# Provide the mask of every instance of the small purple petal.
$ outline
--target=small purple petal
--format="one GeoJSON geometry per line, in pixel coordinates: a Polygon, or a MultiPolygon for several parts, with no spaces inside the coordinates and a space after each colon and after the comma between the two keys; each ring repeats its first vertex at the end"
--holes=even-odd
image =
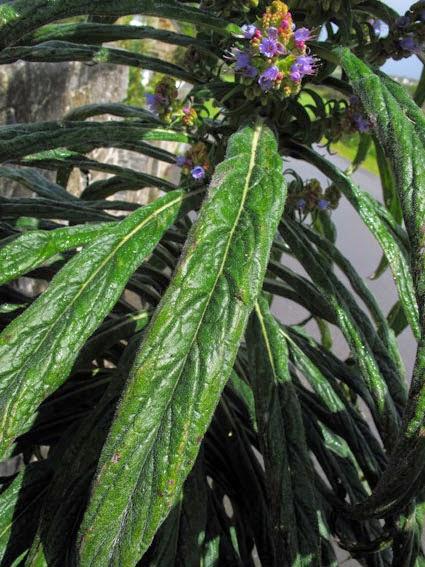
{"type": "Polygon", "coordinates": [[[182,167],[185,165],[186,161],[186,157],[183,155],[179,155],[177,156],[176,157],[176,164],[178,167],[182,167]]]}
{"type": "Polygon", "coordinates": [[[236,50],[233,55],[236,57],[235,62],[235,70],[242,73],[243,76],[252,78],[256,76],[258,73],[257,69],[251,64],[251,58],[249,53],[238,50],[236,50]]]}
{"type": "Polygon", "coordinates": [[[297,70],[292,70],[290,74],[290,78],[293,82],[297,82],[301,81],[302,77],[300,72],[297,70]]]}
{"type": "Polygon", "coordinates": [[[270,58],[275,56],[278,50],[277,46],[277,42],[275,40],[268,38],[264,38],[261,43],[259,47],[259,52],[266,57],[270,58]]]}
{"type": "Polygon", "coordinates": [[[328,209],[329,205],[329,201],[325,199],[321,199],[318,201],[318,205],[317,205],[320,210],[324,210],[328,209]]]}
{"type": "Polygon", "coordinates": [[[287,53],[287,49],[280,43],[278,41],[276,45],[277,47],[277,54],[280,55],[285,55],[287,53]]]}
{"type": "Polygon", "coordinates": [[[412,36],[408,36],[406,37],[401,39],[399,43],[401,48],[405,51],[407,51],[413,53],[419,51],[419,47],[415,40],[412,36]]]}
{"type": "Polygon", "coordinates": [[[292,65],[290,70],[291,72],[290,76],[293,81],[297,81],[301,80],[304,76],[309,75],[315,74],[316,70],[316,61],[314,57],[307,55],[303,55],[298,57],[293,65],[292,65]]]}
{"type": "Polygon", "coordinates": [[[251,63],[250,55],[248,53],[238,50],[236,53],[235,69],[238,71],[242,70],[249,66],[251,63]]]}
{"type": "Polygon", "coordinates": [[[311,31],[307,28],[303,27],[296,30],[295,30],[294,34],[294,38],[295,42],[305,42],[310,40],[312,36],[311,35],[311,31]]]}
{"type": "Polygon", "coordinates": [[[278,37],[278,29],[274,27],[269,27],[267,30],[268,37],[273,40],[277,41],[278,37]]]}
{"type": "Polygon", "coordinates": [[[246,24],[241,27],[244,34],[245,39],[252,39],[254,36],[257,29],[255,25],[251,24],[246,24]]]}
{"type": "Polygon", "coordinates": [[[258,69],[252,65],[249,65],[243,69],[242,74],[245,77],[250,78],[254,78],[256,77],[258,73],[258,69]]]}
{"type": "Polygon", "coordinates": [[[146,102],[149,108],[152,112],[156,112],[158,109],[158,101],[159,103],[157,96],[154,94],[146,94],[145,96],[146,102]]]}
{"type": "Polygon", "coordinates": [[[370,19],[368,22],[373,28],[375,35],[378,36],[381,34],[384,24],[384,23],[382,20],[378,19],[370,19]]]}
{"type": "Polygon", "coordinates": [[[353,116],[353,120],[356,126],[357,130],[361,133],[367,133],[370,129],[370,124],[367,118],[366,118],[360,114],[354,114],[353,116]]]}
{"type": "Polygon", "coordinates": [[[201,166],[196,166],[191,170],[191,174],[193,178],[199,180],[204,178],[206,173],[204,168],[201,166]]]}
{"type": "Polygon", "coordinates": [[[411,22],[409,17],[407,16],[402,16],[396,19],[396,26],[401,29],[407,27],[411,22]]]}
{"type": "Polygon", "coordinates": [[[278,67],[273,65],[264,71],[259,77],[258,82],[262,90],[266,92],[272,88],[278,76],[279,72],[278,67]]]}
{"type": "Polygon", "coordinates": [[[297,201],[296,206],[299,209],[304,209],[306,205],[306,200],[302,198],[301,198],[297,201]]]}

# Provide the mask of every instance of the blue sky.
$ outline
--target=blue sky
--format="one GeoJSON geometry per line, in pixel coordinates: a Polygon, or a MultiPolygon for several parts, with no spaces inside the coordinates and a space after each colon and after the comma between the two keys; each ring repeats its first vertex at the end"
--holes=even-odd
{"type": "MultiPolygon", "coordinates": [[[[389,60],[382,69],[389,74],[403,76],[411,78],[419,78],[421,72],[422,66],[420,62],[416,56],[412,56],[412,57],[398,61],[389,60]]],[[[384,0],[384,3],[392,7],[400,13],[404,14],[415,0],[384,0]]]]}

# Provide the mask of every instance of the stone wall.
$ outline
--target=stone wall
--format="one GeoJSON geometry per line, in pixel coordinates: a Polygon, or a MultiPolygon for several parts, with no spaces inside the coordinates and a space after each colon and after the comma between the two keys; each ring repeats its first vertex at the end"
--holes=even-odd
{"type": "MultiPolygon", "coordinates": [[[[119,102],[123,100],[127,93],[129,74],[128,67],[103,64],[93,65],[79,62],[61,63],[37,63],[19,62],[11,65],[0,66],[0,123],[5,124],[55,120],[60,119],[71,109],[86,104],[94,103],[119,102]]],[[[168,176],[171,167],[166,164],[160,164],[151,159],[136,153],[112,148],[100,148],[91,153],[91,157],[99,161],[126,167],[156,175],[168,176]]],[[[152,188],[125,194],[117,194],[116,198],[144,204],[157,195],[158,191],[152,188]]],[[[78,195],[83,189],[88,179],[77,170],[73,171],[68,188],[71,193],[78,195]]],[[[27,195],[28,191],[13,183],[0,181],[0,194],[7,197],[27,195]]],[[[104,178],[109,176],[101,172],[91,172],[90,181],[104,178]]],[[[95,119],[116,119],[116,117],[102,116],[95,119]]],[[[49,177],[49,172],[43,172],[49,177]]]]}

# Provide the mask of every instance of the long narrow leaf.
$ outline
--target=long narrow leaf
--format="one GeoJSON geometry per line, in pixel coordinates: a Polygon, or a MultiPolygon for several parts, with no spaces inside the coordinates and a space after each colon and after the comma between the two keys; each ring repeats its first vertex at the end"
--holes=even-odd
{"type": "Polygon", "coordinates": [[[247,320],[260,290],[278,221],[281,215],[285,196],[281,164],[273,134],[259,122],[254,128],[247,126],[231,137],[224,162],[216,168],[208,200],[190,234],[182,260],[149,328],[120,404],[101,457],[89,505],[82,524],[79,543],[80,561],[87,566],[134,565],[144,552],[173,504],[192,465],[225,383],[230,373],[247,320]]]}
{"type": "Polygon", "coordinates": [[[420,337],[420,331],[417,302],[416,301],[411,272],[408,260],[405,256],[401,243],[399,244],[386,222],[386,210],[366,192],[360,190],[351,179],[330,162],[315,151],[305,147],[296,145],[296,154],[315,165],[337,185],[351,203],[381,246],[391,267],[393,275],[406,316],[416,337],[420,337]]]}
{"type": "Polygon", "coordinates": [[[188,142],[188,136],[183,132],[179,132],[158,128],[148,128],[145,123],[127,122],[123,121],[91,122],[71,121],[67,122],[50,122],[4,126],[0,128],[0,162],[19,159],[43,151],[67,147],[76,148],[89,146],[91,149],[113,144],[118,148],[120,142],[149,141],[167,141],[188,142]]]}
{"type": "Polygon", "coordinates": [[[194,84],[199,82],[196,76],[177,65],[155,58],[124,50],[95,45],[76,44],[60,41],[50,41],[34,46],[12,47],[3,50],[0,54],[0,64],[10,64],[19,60],[35,62],[54,62],[81,61],[100,64],[105,63],[132,66],[155,72],[166,74],[194,84]]]}
{"type": "Polygon", "coordinates": [[[175,219],[182,203],[184,192],[178,191],[169,194],[134,213],[73,258],[52,281],[49,288],[21,315],[14,320],[0,335],[0,454],[5,455],[14,439],[26,430],[33,420],[40,402],[65,381],[82,346],[118,300],[130,276],[157,244],[163,233],[175,219]]]}
{"type": "Polygon", "coordinates": [[[91,225],[60,228],[52,231],[31,231],[24,234],[0,249],[0,285],[17,278],[42,264],[49,259],[59,253],[89,244],[113,228],[116,223],[104,223],[91,225]]]}
{"type": "Polygon", "coordinates": [[[43,0],[15,0],[12,5],[8,3],[0,7],[0,31],[1,35],[0,48],[12,45],[24,36],[45,24],[58,20],[89,14],[93,16],[113,16],[117,17],[133,14],[141,14],[190,22],[212,29],[223,34],[236,33],[240,31],[239,27],[200,9],[172,0],[159,1],[153,0],[110,0],[106,2],[102,0],[74,0],[70,2],[63,2],[63,0],[50,0],[48,4],[43,0]]]}
{"type": "Polygon", "coordinates": [[[395,510],[399,510],[425,482],[424,465],[425,450],[424,433],[425,411],[425,391],[424,378],[425,356],[425,168],[423,127],[425,122],[422,112],[408,96],[406,92],[382,75],[380,79],[370,68],[347,50],[342,50],[340,54],[343,66],[369,115],[373,117],[377,135],[393,168],[410,244],[412,269],[419,311],[421,332],[411,388],[402,431],[392,453],[389,466],[371,497],[357,509],[360,515],[383,515],[395,510]]]}
{"type": "Polygon", "coordinates": [[[265,466],[271,511],[275,552],[274,564],[279,565],[283,557],[287,557],[288,565],[320,565],[320,547],[313,479],[312,466],[306,443],[299,402],[288,369],[288,357],[286,343],[278,325],[269,311],[268,302],[264,297],[260,297],[250,320],[247,335],[247,346],[251,364],[255,395],[256,415],[265,466]]]}

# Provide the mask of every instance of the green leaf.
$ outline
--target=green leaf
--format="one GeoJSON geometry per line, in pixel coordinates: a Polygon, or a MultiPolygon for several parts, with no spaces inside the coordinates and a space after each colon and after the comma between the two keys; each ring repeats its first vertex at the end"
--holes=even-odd
{"type": "Polygon", "coordinates": [[[37,30],[32,34],[22,39],[21,43],[25,45],[34,44],[53,40],[87,44],[100,43],[133,39],[149,39],[184,47],[195,47],[200,51],[214,57],[216,56],[211,50],[207,43],[192,36],[186,35],[163,29],[159,29],[149,26],[139,26],[83,22],[75,23],[51,24],[43,27],[37,30]]]}
{"type": "Polygon", "coordinates": [[[0,565],[9,565],[31,546],[36,531],[42,503],[51,474],[49,464],[45,462],[31,464],[18,474],[9,485],[0,491],[0,565]]]}
{"type": "Polygon", "coordinates": [[[393,172],[389,160],[385,155],[379,142],[375,137],[374,143],[376,151],[376,155],[379,171],[385,205],[392,215],[398,224],[402,224],[402,212],[399,198],[393,172]]]}
{"type": "Polygon", "coordinates": [[[250,361],[261,449],[264,460],[275,550],[275,565],[285,556],[289,565],[320,565],[320,545],[312,467],[306,443],[300,405],[288,369],[288,356],[286,342],[278,325],[270,313],[268,303],[264,297],[260,297],[250,320],[247,333],[247,347],[250,361]]]}
{"type": "Polygon", "coordinates": [[[396,336],[402,333],[408,325],[405,314],[400,301],[397,301],[393,306],[388,314],[387,319],[388,319],[388,323],[394,332],[396,336]]]}
{"type": "Polygon", "coordinates": [[[92,117],[106,114],[128,118],[133,118],[148,124],[152,124],[163,125],[162,121],[154,114],[146,109],[121,103],[94,103],[80,106],[72,109],[65,115],[64,119],[71,121],[81,121],[92,117]]]}
{"type": "Polygon", "coordinates": [[[326,259],[334,262],[347,277],[353,289],[369,310],[377,327],[379,338],[377,337],[373,328],[369,325],[367,320],[360,315],[359,322],[363,326],[373,353],[377,360],[383,374],[389,383],[391,393],[400,406],[400,409],[404,407],[407,397],[406,385],[404,379],[404,371],[401,373],[400,364],[401,359],[397,343],[384,315],[374,297],[349,261],[329,240],[325,239],[304,225],[300,225],[299,228],[311,242],[315,243],[326,259]]]}
{"type": "Polygon", "coordinates": [[[370,498],[356,509],[358,516],[380,516],[402,509],[424,485],[424,472],[425,444],[424,440],[425,398],[424,374],[425,362],[425,172],[424,142],[425,138],[425,119],[422,112],[402,87],[381,73],[379,77],[366,65],[347,50],[340,50],[340,55],[343,67],[353,85],[354,90],[360,97],[368,115],[373,118],[374,128],[387,157],[390,161],[394,172],[404,220],[409,238],[413,276],[420,319],[420,337],[412,382],[402,430],[392,452],[389,465],[370,498]]]}
{"type": "Polygon", "coordinates": [[[82,147],[92,149],[99,147],[120,147],[120,143],[134,143],[134,141],[167,141],[188,142],[188,136],[183,132],[178,132],[168,129],[147,127],[144,123],[121,121],[91,122],[76,121],[67,121],[63,122],[49,122],[29,124],[10,125],[0,127],[0,161],[7,161],[19,159],[29,155],[35,158],[34,154],[48,150],[59,150],[56,154],[37,156],[39,159],[68,157],[70,154],[63,153],[58,149],[67,147],[76,148],[82,147]]]}
{"type": "Polygon", "coordinates": [[[82,346],[118,300],[130,276],[156,245],[164,232],[176,218],[185,195],[181,190],[168,194],[149,205],[138,210],[76,255],[53,279],[47,291],[38,298],[29,308],[12,322],[0,335],[0,420],[1,424],[0,443],[0,454],[5,455],[16,437],[27,429],[34,419],[38,405],[66,379],[82,346]]]}
{"type": "Polygon", "coordinates": [[[339,383],[339,374],[334,375],[328,367],[324,372],[317,365],[312,354],[312,344],[306,345],[306,338],[296,331],[285,328],[282,331],[286,337],[292,358],[297,369],[309,383],[316,395],[305,391],[303,399],[307,396],[314,402],[310,406],[309,411],[314,410],[323,424],[343,438],[356,458],[364,476],[371,485],[375,484],[381,473],[381,469],[377,456],[382,453],[376,440],[372,434],[367,424],[356,409],[352,407],[339,383]]]}
{"type": "Polygon", "coordinates": [[[59,219],[80,223],[86,221],[90,222],[111,221],[117,219],[102,211],[97,210],[89,206],[83,201],[77,201],[67,202],[54,199],[36,198],[25,198],[9,199],[0,197],[0,214],[3,219],[16,219],[20,217],[59,219]]]}
{"type": "Polygon", "coordinates": [[[348,290],[344,287],[333,272],[325,269],[319,257],[313,251],[310,243],[301,232],[296,223],[286,220],[280,226],[281,233],[296,257],[302,264],[335,313],[339,326],[347,341],[358,364],[365,382],[375,402],[376,407],[375,422],[387,447],[394,439],[398,429],[399,418],[394,401],[401,405],[403,401],[399,383],[395,377],[386,382],[373,352],[373,332],[365,314],[358,307],[348,290]]]}
{"type": "Polygon", "coordinates": [[[42,197],[49,199],[56,199],[61,201],[78,203],[78,198],[69,193],[61,186],[49,180],[36,170],[27,168],[0,167],[0,177],[2,177],[18,183],[42,197]]]}
{"type": "Polygon", "coordinates": [[[425,67],[423,67],[420,79],[415,92],[414,99],[415,103],[420,107],[422,107],[425,101],[425,67]]]}
{"type": "Polygon", "coordinates": [[[0,52],[0,64],[10,64],[19,60],[35,62],[51,62],[80,61],[98,64],[114,64],[132,66],[155,72],[166,74],[187,82],[195,84],[199,82],[196,76],[175,64],[129,51],[96,45],[75,44],[61,41],[49,41],[33,46],[10,47],[0,52]]]}
{"type": "Polygon", "coordinates": [[[45,0],[16,0],[12,5],[0,6],[0,28],[1,36],[0,49],[14,44],[22,37],[44,25],[54,21],[89,14],[93,16],[113,16],[117,17],[133,14],[140,14],[191,22],[201,27],[205,27],[223,34],[240,33],[240,27],[228,22],[205,11],[173,0],[169,0],[158,2],[154,0],[107,0],[74,0],[68,3],[61,0],[52,0],[46,5],[45,0]]]}
{"type": "Polygon", "coordinates": [[[254,127],[245,127],[230,138],[225,161],[217,167],[210,188],[209,197],[189,235],[182,259],[147,332],[103,450],[88,507],[81,528],[79,542],[80,561],[87,566],[135,565],[175,501],[192,466],[224,385],[230,373],[247,320],[261,287],[278,221],[282,213],[285,195],[281,162],[274,137],[269,129],[259,123],[254,127]]]}
{"type": "Polygon", "coordinates": [[[59,253],[89,244],[115,228],[115,223],[104,223],[90,225],[59,228],[51,231],[28,231],[0,249],[0,285],[13,280],[39,266],[59,253]]]}
{"type": "Polygon", "coordinates": [[[404,245],[396,237],[395,231],[398,230],[391,223],[398,226],[392,217],[388,218],[388,213],[381,204],[376,201],[367,193],[359,189],[349,177],[315,151],[305,147],[297,145],[295,150],[297,155],[315,165],[337,185],[353,206],[381,246],[390,265],[402,304],[409,322],[416,337],[420,337],[420,330],[418,314],[418,310],[409,262],[405,255],[404,245]]]}
{"type": "Polygon", "coordinates": [[[356,154],[350,166],[346,172],[347,173],[351,174],[357,170],[367,158],[369,153],[370,147],[372,142],[372,138],[369,134],[361,133],[359,136],[360,138],[356,154]]]}

